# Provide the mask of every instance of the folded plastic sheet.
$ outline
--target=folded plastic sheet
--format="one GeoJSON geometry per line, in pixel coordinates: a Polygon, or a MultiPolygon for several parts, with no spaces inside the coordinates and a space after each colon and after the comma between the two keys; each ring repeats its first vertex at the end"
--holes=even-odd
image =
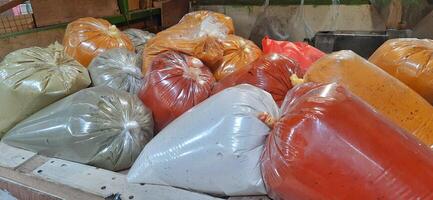
{"type": "Polygon", "coordinates": [[[0,64],[0,137],[19,122],[35,112],[66,96],[89,86],[91,82],[86,68],[69,56],[64,54],[63,47],[57,43],[46,48],[32,47],[18,50],[8,54],[0,64]]]}
{"type": "Polygon", "coordinates": [[[430,199],[433,195],[433,152],[414,137],[387,120],[360,99],[352,94],[342,86],[335,84],[321,84],[307,83],[296,87],[289,92],[283,106],[282,116],[276,123],[268,138],[262,159],[262,172],[266,187],[271,198],[276,200],[285,199],[404,199],[430,199]]]}
{"type": "Polygon", "coordinates": [[[207,65],[212,67],[217,62],[223,58],[223,53],[224,49],[222,42],[228,35],[234,33],[233,23],[231,18],[219,13],[208,11],[197,11],[188,14],[183,17],[178,24],[158,33],[155,37],[148,41],[145,50],[144,48],[143,72],[146,72],[154,57],[163,52],[170,50],[181,52],[195,57],[199,59],[207,65]]]}
{"type": "Polygon", "coordinates": [[[100,86],[82,90],[55,103],[41,110],[20,123],[7,134],[3,140],[7,144],[39,153],[46,156],[59,158],[115,171],[129,168],[133,163],[146,143],[153,137],[153,123],[151,111],[134,95],[104,86],[100,86]]]}
{"type": "Polygon", "coordinates": [[[89,17],[81,18],[68,24],[65,33],[63,44],[65,47],[65,52],[80,62],[83,66],[87,67],[94,57],[108,49],[119,47],[126,48],[131,51],[135,51],[133,44],[126,34],[117,29],[115,25],[112,25],[107,21],[103,19],[97,19],[89,17]]]}
{"type": "Polygon", "coordinates": [[[154,37],[155,37],[155,34],[150,32],[138,29],[132,28],[130,28],[123,31],[132,42],[135,48],[136,52],[142,52],[148,40],[149,40],[154,37]]]}
{"type": "Polygon", "coordinates": [[[303,70],[300,69],[299,65],[292,60],[280,54],[265,54],[249,65],[235,72],[220,80],[215,86],[212,93],[216,93],[226,88],[245,83],[246,84],[250,84],[260,88],[270,93],[278,105],[280,106],[283,101],[286,94],[293,86],[294,79],[301,78],[303,77],[303,70]]]}
{"type": "Polygon", "coordinates": [[[266,54],[269,53],[275,53],[282,54],[292,59],[298,63],[303,70],[307,70],[310,65],[325,55],[325,53],[303,42],[276,41],[265,37],[262,41],[263,52],[266,54]]]}
{"type": "Polygon", "coordinates": [[[369,61],[381,68],[404,83],[417,92],[433,105],[433,40],[409,39],[393,39],[386,42],[370,57],[369,61]]]}
{"type": "Polygon", "coordinates": [[[408,132],[413,134],[426,144],[430,146],[433,145],[433,107],[417,93],[401,82],[376,66],[351,51],[339,51],[326,56],[313,64],[304,76],[306,82],[315,82],[324,83],[337,82],[346,87],[353,93],[361,98],[373,107],[380,113],[404,129],[408,132]]]}
{"type": "Polygon", "coordinates": [[[112,88],[129,92],[135,94],[137,94],[143,85],[144,83],[144,78],[141,72],[141,62],[140,57],[142,56],[123,48],[115,48],[106,51],[100,54],[93,59],[88,68],[91,76],[92,80],[94,86],[105,85],[112,88]]]}
{"type": "Polygon", "coordinates": [[[253,42],[245,39],[241,37],[234,35],[229,35],[222,43],[224,48],[222,60],[218,61],[217,65],[213,69],[216,80],[219,80],[236,71],[240,69],[245,67],[254,61],[262,55],[261,49],[256,46],[253,42]]]}
{"type": "Polygon", "coordinates": [[[198,104],[210,96],[215,80],[210,70],[199,59],[177,52],[169,51],[159,55],[154,59],[146,76],[144,86],[138,94],[143,103],[152,110],[155,123],[155,130],[159,131],[179,116],[194,106],[198,104]]]}
{"type": "Polygon", "coordinates": [[[244,84],[227,89],[211,97],[184,114],[170,124],[164,129],[145,147],[129,172],[127,177],[129,182],[170,185],[196,191],[228,196],[245,195],[254,195],[265,194],[265,190],[261,176],[259,160],[262,152],[264,143],[269,130],[268,126],[258,118],[263,112],[274,118],[278,118],[278,108],[269,93],[253,86],[244,84]]]}

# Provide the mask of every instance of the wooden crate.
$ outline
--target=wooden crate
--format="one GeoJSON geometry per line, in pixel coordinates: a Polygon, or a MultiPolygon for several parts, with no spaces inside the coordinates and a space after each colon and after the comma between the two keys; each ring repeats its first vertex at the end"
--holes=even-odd
{"type": "Polygon", "coordinates": [[[22,31],[34,28],[35,24],[34,26],[33,18],[31,14],[25,14],[27,15],[11,16],[0,16],[0,34],[22,31]]]}
{"type": "Polygon", "coordinates": [[[158,1],[153,1],[153,6],[157,8],[161,8],[161,22],[162,28],[167,28],[176,24],[177,24],[182,17],[189,12],[189,0],[162,0],[158,1]]]}
{"type": "Polygon", "coordinates": [[[140,9],[140,0],[128,0],[128,3],[129,11],[132,11],[140,9]]]}
{"type": "Polygon", "coordinates": [[[31,0],[36,26],[40,27],[62,23],[69,22],[82,17],[101,17],[114,16],[121,15],[118,5],[117,0],[31,0]]]}

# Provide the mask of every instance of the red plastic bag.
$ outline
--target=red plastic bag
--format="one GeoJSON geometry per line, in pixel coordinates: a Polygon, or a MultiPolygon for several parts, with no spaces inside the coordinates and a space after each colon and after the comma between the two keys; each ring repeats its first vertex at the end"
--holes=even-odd
{"type": "Polygon", "coordinates": [[[139,96],[143,103],[152,110],[155,124],[155,130],[159,131],[180,115],[202,101],[209,97],[215,80],[210,70],[197,58],[173,51],[169,51],[155,57],[152,62],[150,67],[149,72],[146,76],[145,85],[140,91],[139,96]]]}
{"type": "Polygon", "coordinates": [[[302,78],[304,73],[294,61],[280,54],[268,54],[262,56],[248,66],[241,69],[220,80],[214,88],[213,92],[214,94],[226,88],[241,84],[250,84],[260,88],[270,93],[278,105],[279,106],[281,105],[287,92],[293,87],[291,78],[294,73],[298,77],[302,78]]]}
{"type": "Polygon", "coordinates": [[[320,58],[325,55],[325,53],[303,42],[278,41],[270,39],[266,36],[262,41],[263,52],[264,54],[271,53],[277,53],[285,55],[299,63],[303,70],[307,70],[310,65],[320,58]]]}
{"type": "Polygon", "coordinates": [[[266,146],[262,156],[262,174],[269,194],[274,200],[283,199],[313,199],[317,200],[326,199],[431,199],[433,195],[433,152],[414,137],[386,120],[358,98],[336,83],[328,84],[305,83],[293,88],[288,94],[282,109],[282,116],[275,124],[268,138],[266,146]]]}

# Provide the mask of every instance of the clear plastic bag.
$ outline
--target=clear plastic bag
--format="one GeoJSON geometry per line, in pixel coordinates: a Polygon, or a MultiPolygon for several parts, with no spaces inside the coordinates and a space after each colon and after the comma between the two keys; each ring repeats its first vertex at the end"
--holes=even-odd
{"type": "Polygon", "coordinates": [[[369,61],[378,66],[410,87],[417,92],[432,104],[433,104],[433,40],[407,39],[393,39],[389,40],[376,50],[374,54],[370,57],[369,61]]]}
{"type": "Polygon", "coordinates": [[[126,30],[122,32],[125,33],[132,42],[134,46],[137,53],[142,52],[146,44],[151,38],[155,37],[155,34],[147,31],[145,31],[138,29],[131,28],[126,30]]]}
{"type": "Polygon", "coordinates": [[[65,52],[69,55],[73,57],[84,66],[87,67],[94,57],[108,49],[120,47],[126,48],[131,51],[134,51],[134,46],[130,39],[115,26],[103,19],[97,19],[89,17],[81,18],[70,23],[68,25],[65,32],[63,43],[65,47],[65,52]]]}
{"type": "Polygon", "coordinates": [[[47,48],[33,47],[18,50],[8,54],[0,64],[0,137],[19,122],[35,112],[66,96],[89,86],[91,82],[86,68],[69,56],[65,55],[63,48],[60,44],[56,43],[47,48]]]}
{"type": "Polygon", "coordinates": [[[218,61],[216,67],[212,67],[213,69],[216,80],[220,80],[230,74],[245,67],[260,57],[262,53],[261,49],[256,46],[253,42],[245,39],[241,37],[234,35],[229,35],[223,42],[224,51],[222,60],[218,61]]]}
{"type": "Polygon", "coordinates": [[[106,51],[100,54],[93,59],[88,68],[94,86],[105,85],[114,89],[117,89],[129,92],[135,94],[137,94],[143,85],[144,81],[144,78],[141,72],[141,62],[140,58],[141,56],[124,48],[115,48],[106,51]]]}
{"type": "Polygon", "coordinates": [[[169,185],[182,188],[214,194],[234,196],[239,195],[254,195],[265,194],[265,190],[261,176],[259,161],[265,140],[269,130],[268,126],[257,118],[264,112],[274,118],[278,118],[278,108],[269,93],[250,85],[240,85],[225,90],[211,97],[182,115],[159,133],[143,150],[139,157],[130,170],[127,178],[129,182],[169,185]]]}
{"type": "Polygon", "coordinates": [[[426,146],[409,134],[387,120],[358,98],[350,93],[347,89],[334,83],[324,84],[306,83],[296,87],[289,92],[282,109],[282,116],[276,123],[268,138],[262,158],[262,172],[266,187],[271,198],[276,200],[285,199],[392,199],[428,199],[433,196],[433,152],[426,146]]]}
{"type": "Polygon", "coordinates": [[[151,109],[153,113],[155,124],[155,130],[159,131],[179,116],[194,106],[198,104],[210,96],[215,80],[210,70],[197,58],[173,51],[168,51],[155,57],[150,67],[145,79],[145,84],[139,94],[139,96],[143,103],[151,109]]]}
{"type": "Polygon", "coordinates": [[[239,70],[220,80],[215,86],[212,93],[216,93],[226,88],[241,84],[250,84],[260,88],[270,93],[278,105],[280,106],[283,101],[286,94],[293,86],[292,80],[296,82],[295,79],[303,77],[304,73],[297,63],[290,59],[280,54],[267,54],[262,56],[258,59],[246,67],[239,70]]]}
{"type": "Polygon", "coordinates": [[[134,95],[104,86],[100,86],[82,90],[55,103],[41,110],[20,123],[7,134],[3,140],[7,144],[39,153],[46,156],[59,158],[115,171],[129,168],[135,160],[144,146],[153,136],[153,123],[151,111],[134,95]]]}
{"type": "Polygon", "coordinates": [[[418,94],[407,86],[378,67],[351,51],[340,51],[325,56],[313,64],[304,76],[306,82],[315,82],[324,83],[337,82],[346,87],[353,93],[361,98],[373,107],[380,113],[407,131],[413,134],[426,144],[430,146],[433,145],[433,107],[424,99],[418,94]]]}
{"type": "Polygon", "coordinates": [[[232,19],[222,14],[209,11],[196,11],[186,15],[181,19],[179,23],[165,30],[160,32],[148,42],[144,51],[144,57],[143,72],[147,73],[147,69],[151,63],[154,57],[163,52],[170,50],[181,52],[195,57],[199,59],[207,65],[211,66],[215,65],[217,61],[221,60],[223,56],[223,48],[222,41],[226,38],[228,34],[233,34],[234,31],[232,19]]]}

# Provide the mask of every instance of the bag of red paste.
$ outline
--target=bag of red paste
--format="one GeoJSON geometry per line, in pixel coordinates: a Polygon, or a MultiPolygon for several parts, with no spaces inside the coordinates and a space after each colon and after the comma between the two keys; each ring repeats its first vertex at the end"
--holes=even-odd
{"type": "Polygon", "coordinates": [[[282,116],[274,125],[262,156],[262,174],[270,197],[276,200],[281,199],[313,199],[317,200],[326,199],[431,199],[433,195],[433,152],[414,137],[383,118],[369,106],[344,88],[336,84],[326,84],[306,83],[296,87],[287,94],[282,110],[282,116]]]}
{"type": "Polygon", "coordinates": [[[143,101],[144,104],[152,110],[155,124],[155,130],[159,131],[180,115],[202,101],[209,97],[215,80],[211,71],[197,58],[178,52],[169,51],[156,56],[152,62],[148,74],[146,74],[145,83],[139,94],[139,98],[143,101]]]}
{"type": "Polygon", "coordinates": [[[320,58],[325,55],[325,53],[303,42],[299,42],[279,41],[270,39],[266,36],[262,41],[263,52],[264,54],[271,53],[277,53],[282,54],[298,62],[303,70],[307,70],[310,65],[320,58]]]}
{"type": "Polygon", "coordinates": [[[268,54],[262,56],[248,66],[238,70],[219,81],[213,89],[213,93],[216,93],[226,88],[241,84],[250,84],[260,88],[270,93],[278,105],[279,106],[281,105],[287,92],[293,87],[292,82],[299,80],[303,77],[303,73],[299,66],[292,60],[280,54],[268,54]]]}

